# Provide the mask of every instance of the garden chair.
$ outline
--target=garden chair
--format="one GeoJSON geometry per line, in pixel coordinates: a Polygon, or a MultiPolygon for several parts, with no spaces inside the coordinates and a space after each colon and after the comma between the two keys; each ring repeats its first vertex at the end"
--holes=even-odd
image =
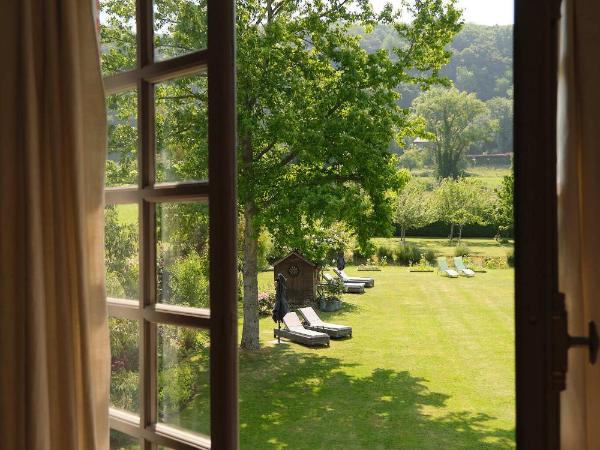
{"type": "Polygon", "coordinates": [[[350,277],[342,270],[334,268],[334,272],[342,279],[344,283],[363,283],[365,287],[369,288],[370,287],[374,287],[374,278],[358,277],[350,277]]]}
{"type": "Polygon", "coordinates": [[[318,345],[322,345],[329,346],[330,342],[330,338],[328,334],[321,332],[305,328],[295,312],[290,312],[284,316],[283,321],[285,328],[283,329],[274,329],[274,336],[277,338],[285,338],[297,343],[311,346],[318,345]]]}
{"type": "Polygon", "coordinates": [[[459,274],[461,274],[467,277],[471,277],[475,276],[475,272],[464,265],[464,262],[462,257],[454,257],[454,264],[459,274]]]}
{"type": "Polygon", "coordinates": [[[327,334],[333,338],[352,337],[352,327],[323,322],[319,317],[312,307],[305,307],[298,310],[300,316],[304,319],[306,328],[310,330],[322,332],[327,334]]]}
{"type": "MultiPolygon", "coordinates": [[[[365,285],[364,283],[357,283],[343,282],[344,286],[344,292],[361,294],[364,293],[365,285]]],[[[327,273],[323,273],[323,277],[327,283],[334,283],[335,281],[331,275],[327,273]]]]}
{"type": "Polygon", "coordinates": [[[438,268],[439,271],[447,276],[451,278],[458,278],[459,276],[458,272],[454,270],[449,268],[445,257],[442,256],[437,258],[438,268]]]}

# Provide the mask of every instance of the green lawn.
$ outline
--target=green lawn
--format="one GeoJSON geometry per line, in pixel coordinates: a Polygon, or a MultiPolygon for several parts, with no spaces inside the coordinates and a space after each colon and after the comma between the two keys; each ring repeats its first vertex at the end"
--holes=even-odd
{"type": "MultiPolygon", "coordinates": [[[[514,385],[513,270],[491,270],[472,279],[447,279],[432,273],[410,273],[403,267],[387,267],[381,272],[372,272],[377,284],[364,295],[345,295],[346,307],[337,313],[320,313],[324,319],[353,326],[355,335],[351,340],[333,341],[330,348],[313,349],[294,344],[275,345],[272,333],[274,325],[270,318],[262,318],[260,335],[263,349],[256,353],[240,352],[240,403],[241,449],[416,449],[497,449],[514,448],[514,385]]],[[[261,288],[272,290],[272,271],[260,275],[261,288]]]]}
{"type": "MultiPolygon", "coordinates": [[[[511,169],[507,167],[490,167],[483,166],[479,167],[471,167],[466,170],[466,176],[475,177],[480,180],[483,184],[492,189],[494,189],[500,185],[503,177],[510,174],[511,169]]],[[[433,168],[415,170],[410,173],[415,176],[424,181],[430,184],[435,184],[436,180],[433,174],[434,170],[433,168]]]]}
{"type": "MultiPolygon", "coordinates": [[[[512,241],[506,244],[500,244],[493,239],[485,238],[466,238],[462,240],[462,244],[468,246],[470,250],[470,255],[475,256],[502,257],[506,257],[508,253],[513,247],[512,241]]],[[[423,250],[433,250],[437,255],[454,256],[456,244],[450,245],[447,238],[420,238],[406,237],[407,241],[416,244],[423,250]]],[[[375,247],[384,246],[397,248],[400,244],[400,238],[373,238],[372,241],[375,247]]]]}

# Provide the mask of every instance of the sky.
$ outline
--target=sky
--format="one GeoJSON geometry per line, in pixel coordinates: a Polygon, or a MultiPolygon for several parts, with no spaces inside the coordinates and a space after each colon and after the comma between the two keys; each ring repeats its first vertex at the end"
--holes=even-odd
{"type": "MultiPolygon", "coordinates": [[[[457,3],[459,8],[463,9],[463,17],[467,23],[472,23],[488,25],[501,25],[512,24],[514,20],[514,0],[458,0],[457,3]]],[[[385,3],[391,3],[395,6],[400,4],[400,0],[370,0],[376,10],[380,10],[385,3]]]]}

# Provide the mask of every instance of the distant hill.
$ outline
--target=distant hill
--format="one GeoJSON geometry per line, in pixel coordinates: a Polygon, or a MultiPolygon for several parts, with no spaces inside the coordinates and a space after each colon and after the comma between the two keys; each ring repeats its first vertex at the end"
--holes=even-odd
{"type": "MultiPolygon", "coordinates": [[[[513,55],[513,25],[491,26],[468,24],[457,35],[448,49],[453,55],[449,64],[444,68],[442,73],[454,82],[458,89],[470,92],[475,92],[480,99],[488,100],[494,97],[510,97],[512,93],[513,79],[512,73],[513,55]]],[[[374,52],[380,49],[390,50],[401,45],[400,41],[394,29],[389,26],[381,25],[374,28],[371,33],[365,34],[363,30],[358,27],[354,28],[351,32],[362,35],[361,46],[369,52],[374,52]]],[[[408,107],[419,92],[414,86],[403,86],[401,90],[403,97],[401,101],[403,106],[408,107]]]]}

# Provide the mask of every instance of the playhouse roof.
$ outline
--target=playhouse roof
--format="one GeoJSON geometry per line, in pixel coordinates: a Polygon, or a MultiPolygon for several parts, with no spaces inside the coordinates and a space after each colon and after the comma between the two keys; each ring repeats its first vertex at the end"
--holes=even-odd
{"type": "Polygon", "coordinates": [[[274,267],[292,256],[295,256],[303,261],[312,267],[317,267],[317,264],[314,263],[308,260],[302,255],[298,252],[296,251],[292,251],[286,256],[277,261],[273,264],[274,267]]]}

